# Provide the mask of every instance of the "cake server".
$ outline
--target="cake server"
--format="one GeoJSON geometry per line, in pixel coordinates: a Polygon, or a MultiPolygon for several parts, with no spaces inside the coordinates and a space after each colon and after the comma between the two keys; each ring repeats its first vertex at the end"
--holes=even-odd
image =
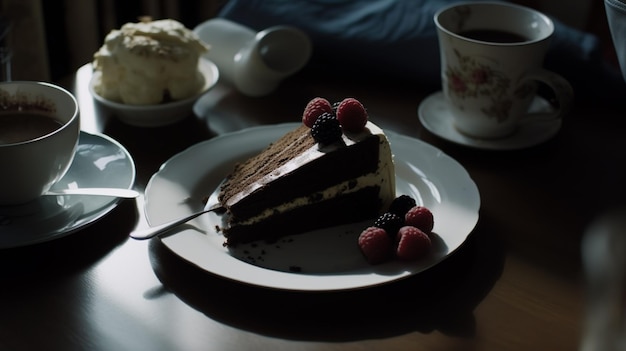
{"type": "Polygon", "coordinates": [[[85,195],[102,196],[106,196],[131,199],[137,197],[141,194],[136,191],[131,189],[117,188],[70,188],[66,189],[62,189],[50,190],[43,194],[43,196],[52,196],[75,195],[85,195]]]}
{"type": "Polygon", "coordinates": [[[129,234],[131,238],[139,240],[144,240],[152,238],[162,234],[175,227],[185,223],[203,214],[210,212],[218,212],[224,208],[219,204],[214,204],[216,205],[206,207],[202,210],[174,220],[152,227],[140,230],[135,230],[129,234]]]}

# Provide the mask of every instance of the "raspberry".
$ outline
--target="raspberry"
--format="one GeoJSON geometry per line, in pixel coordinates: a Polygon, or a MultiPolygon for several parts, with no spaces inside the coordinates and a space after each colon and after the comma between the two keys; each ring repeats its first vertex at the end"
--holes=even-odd
{"type": "Polygon", "coordinates": [[[388,212],[386,212],[380,216],[376,219],[373,225],[375,227],[381,228],[385,230],[391,238],[395,238],[398,231],[404,224],[404,219],[398,215],[388,212]]]}
{"type": "Polygon", "coordinates": [[[312,127],[319,116],[325,112],[332,113],[333,111],[332,107],[329,101],[325,99],[320,97],[316,97],[308,102],[304,110],[302,120],[304,125],[312,129],[312,127]]]}
{"type": "Polygon", "coordinates": [[[421,206],[415,206],[408,211],[405,216],[405,224],[416,227],[423,231],[425,233],[430,233],[434,226],[434,217],[432,213],[428,208],[421,206]]]}
{"type": "Polygon", "coordinates": [[[315,141],[322,145],[327,145],[332,143],[341,139],[342,131],[339,123],[336,117],[331,113],[326,113],[326,112],[320,115],[313,125],[311,129],[311,134],[315,141]]]}
{"type": "Polygon", "coordinates": [[[401,195],[393,200],[389,208],[388,212],[396,214],[399,216],[404,217],[408,211],[416,205],[416,201],[411,197],[407,195],[401,195]]]}
{"type": "Polygon", "coordinates": [[[357,99],[351,98],[347,98],[342,100],[337,107],[336,112],[337,118],[343,129],[349,132],[360,132],[365,126],[369,117],[364,107],[357,99]]]}
{"type": "Polygon", "coordinates": [[[359,247],[366,260],[371,264],[377,264],[382,263],[391,258],[393,251],[393,241],[383,229],[375,227],[368,227],[359,235],[358,242],[359,247]]]}
{"type": "Polygon", "coordinates": [[[410,261],[419,259],[428,253],[432,244],[430,239],[427,234],[415,227],[411,226],[404,226],[398,231],[397,238],[396,256],[401,260],[410,261]]]}

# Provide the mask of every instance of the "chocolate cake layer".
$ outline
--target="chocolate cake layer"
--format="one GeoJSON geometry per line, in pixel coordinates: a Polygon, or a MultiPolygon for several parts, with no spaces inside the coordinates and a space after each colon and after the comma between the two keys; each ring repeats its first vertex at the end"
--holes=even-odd
{"type": "Polygon", "coordinates": [[[343,224],[354,223],[376,218],[382,205],[382,200],[372,201],[377,198],[380,191],[380,187],[369,187],[348,195],[317,203],[304,207],[297,208],[291,211],[275,215],[263,221],[248,225],[239,225],[231,228],[228,233],[227,240],[228,246],[260,240],[271,242],[287,235],[298,234],[314,230],[343,224]]]}
{"type": "MultiPolygon", "coordinates": [[[[273,173],[277,168],[266,166],[274,164],[280,165],[284,154],[265,155],[266,163],[259,165],[255,163],[249,164],[251,171],[258,165],[259,169],[256,174],[247,178],[250,183],[246,184],[245,180],[236,177],[232,182],[239,182],[244,189],[260,179],[264,184],[248,193],[244,191],[242,197],[230,196],[225,195],[223,199],[232,215],[237,220],[243,220],[257,215],[265,209],[279,205],[287,199],[305,196],[318,192],[331,186],[366,174],[375,172],[378,166],[379,138],[372,135],[358,143],[334,149],[332,152],[309,152],[311,156],[294,164],[289,170],[277,177],[273,177],[273,173]],[[369,155],[366,157],[355,157],[355,155],[369,155]]],[[[310,147],[317,150],[317,144],[310,147]]]]}
{"type": "Polygon", "coordinates": [[[300,127],[286,134],[282,138],[271,144],[264,150],[255,156],[242,163],[237,164],[222,186],[219,198],[220,202],[227,206],[232,206],[233,201],[233,197],[238,196],[254,183],[259,181],[270,172],[280,167],[291,160],[294,157],[301,154],[316,144],[312,138],[307,136],[309,130],[305,125],[300,127]]]}

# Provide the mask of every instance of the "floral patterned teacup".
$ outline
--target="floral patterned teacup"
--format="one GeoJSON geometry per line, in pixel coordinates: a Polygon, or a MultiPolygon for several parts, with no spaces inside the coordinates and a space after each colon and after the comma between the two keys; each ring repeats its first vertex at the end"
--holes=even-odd
{"type": "Polygon", "coordinates": [[[503,138],[513,133],[520,124],[554,120],[563,117],[572,102],[573,92],[571,85],[562,77],[541,67],[554,29],[554,24],[547,16],[529,8],[512,4],[493,2],[465,2],[444,8],[436,13],[434,19],[437,29],[440,47],[443,91],[454,118],[455,127],[462,133],[478,138],[503,138]],[[555,107],[549,111],[529,114],[529,107],[536,94],[539,81],[552,90],[556,101],[555,107]]]}

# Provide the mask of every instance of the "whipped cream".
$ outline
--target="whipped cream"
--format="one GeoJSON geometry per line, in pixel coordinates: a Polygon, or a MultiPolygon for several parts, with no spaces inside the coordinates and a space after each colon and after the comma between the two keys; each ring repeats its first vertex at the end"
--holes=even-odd
{"type": "Polygon", "coordinates": [[[94,89],[97,94],[109,100],[135,105],[157,104],[169,100],[180,100],[197,94],[204,85],[204,78],[198,68],[199,57],[210,49],[193,32],[177,21],[169,19],[124,24],[119,30],[113,30],[106,36],[104,44],[94,55],[94,89]]]}

